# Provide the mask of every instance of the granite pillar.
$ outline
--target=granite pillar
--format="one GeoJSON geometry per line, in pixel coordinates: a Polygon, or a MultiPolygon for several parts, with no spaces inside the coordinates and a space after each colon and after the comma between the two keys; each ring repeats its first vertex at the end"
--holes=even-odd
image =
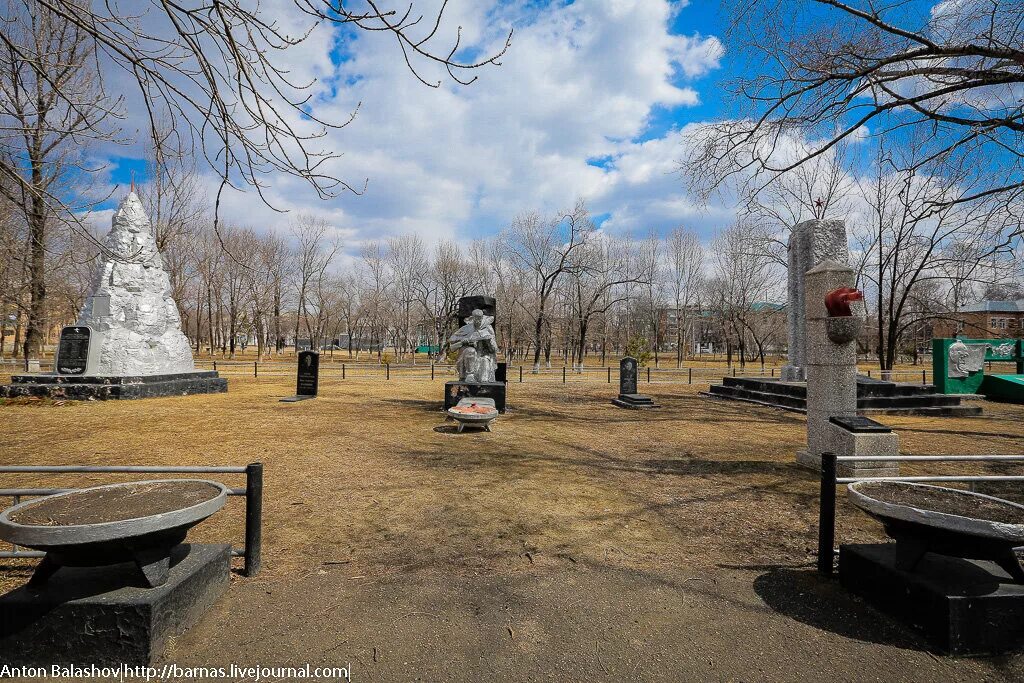
{"type": "MultiPolygon", "coordinates": [[[[807,449],[797,453],[797,462],[819,471],[822,452],[832,452],[839,456],[863,455],[867,456],[898,455],[898,436],[890,431],[874,430],[862,431],[843,426],[857,418],[857,361],[855,335],[839,342],[830,337],[830,326],[834,338],[839,327],[856,329],[858,320],[854,317],[830,318],[825,305],[826,294],[838,288],[854,286],[854,272],[847,266],[832,260],[826,260],[807,271],[804,281],[807,393],[807,449]]],[[[841,463],[840,470],[845,475],[861,476],[891,474],[897,471],[896,462],[870,462],[858,467],[856,463],[841,463]]]]}
{"type": "Polygon", "coordinates": [[[792,230],[788,253],[788,296],[787,317],[788,339],[788,363],[781,370],[782,381],[806,382],[807,348],[807,333],[804,316],[806,305],[805,286],[805,273],[826,259],[842,264],[848,263],[849,257],[845,222],[841,220],[815,220],[800,222],[792,230]]]}

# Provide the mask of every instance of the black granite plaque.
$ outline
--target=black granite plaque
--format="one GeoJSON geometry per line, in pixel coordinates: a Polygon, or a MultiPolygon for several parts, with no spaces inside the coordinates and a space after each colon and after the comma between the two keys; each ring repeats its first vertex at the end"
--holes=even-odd
{"type": "Polygon", "coordinates": [[[498,382],[507,384],[507,362],[498,362],[496,367],[495,376],[495,381],[498,382]]]}
{"type": "Polygon", "coordinates": [[[631,357],[625,357],[620,362],[620,394],[637,394],[638,360],[631,357]]]}
{"type": "Polygon", "coordinates": [[[837,425],[848,431],[856,433],[889,433],[893,430],[887,426],[864,416],[831,416],[830,422],[837,425]]]}
{"type": "Polygon", "coordinates": [[[478,295],[461,297],[459,300],[456,314],[460,323],[466,318],[469,317],[474,309],[480,309],[487,316],[496,317],[496,301],[494,297],[478,295]]]}
{"type": "Polygon", "coordinates": [[[85,373],[87,368],[91,338],[91,329],[86,326],[62,327],[58,350],[56,366],[58,374],[73,375],[81,375],[85,373]]]}
{"type": "Polygon", "coordinates": [[[296,393],[299,396],[316,396],[318,391],[318,383],[319,353],[312,351],[303,351],[298,354],[297,384],[296,393]]]}

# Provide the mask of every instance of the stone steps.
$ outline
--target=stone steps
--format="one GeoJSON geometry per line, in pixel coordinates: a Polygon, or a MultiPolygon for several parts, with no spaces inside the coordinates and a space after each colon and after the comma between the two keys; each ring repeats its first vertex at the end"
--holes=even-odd
{"type": "MultiPolygon", "coordinates": [[[[939,416],[963,416],[980,414],[982,409],[978,406],[963,405],[961,397],[937,393],[933,385],[914,385],[858,378],[858,412],[877,414],[909,414],[939,416]]],[[[721,385],[713,385],[702,395],[723,399],[743,401],[798,412],[806,412],[806,385],[802,383],[788,382],[767,378],[725,377],[721,385]]]]}

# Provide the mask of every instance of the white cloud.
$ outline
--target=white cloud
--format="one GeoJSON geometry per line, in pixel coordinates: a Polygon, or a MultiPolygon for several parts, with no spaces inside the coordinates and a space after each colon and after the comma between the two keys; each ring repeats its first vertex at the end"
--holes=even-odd
{"type": "MultiPolygon", "coordinates": [[[[298,50],[284,53],[295,80],[319,78],[313,105],[318,116],[341,122],[361,103],[357,119],[345,128],[331,131],[324,144],[344,155],[326,169],[357,187],[370,180],[363,197],[348,194],[323,203],[297,179],[279,176],[269,180],[268,196],[278,208],[312,211],[328,219],[350,244],[394,233],[416,232],[428,240],[493,233],[523,209],[550,211],[571,205],[577,195],[586,198],[594,214],[610,213],[606,227],[619,231],[662,229],[684,222],[716,220],[722,211],[703,214],[687,199],[674,167],[680,155],[678,131],[670,130],[652,140],[634,142],[649,131],[653,111],[699,104],[698,78],[717,68],[724,51],[716,37],[671,34],[670,27],[681,5],[663,0],[591,0],[536,9],[535,3],[462,0],[449,3],[442,38],[451,40],[461,24],[464,43],[487,53],[501,47],[508,25],[516,27],[513,45],[500,66],[480,70],[478,81],[465,88],[448,82],[434,90],[421,85],[409,72],[393,40],[383,35],[361,35],[343,46],[349,58],[336,70],[328,58],[335,36],[322,27],[298,50]],[[596,158],[611,160],[599,167],[587,163],[596,158]]],[[[228,191],[221,207],[226,219],[255,227],[283,228],[291,218],[266,209],[252,190],[243,195],[228,191]]],[[[284,11],[280,19],[301,29],[301,18],[284,11]]],[[[430,3],[419,0],[416,8],[430,18],[430,3]]],[[[423,75],[429,80],[441,77],[427,67],[423,75]]]]}

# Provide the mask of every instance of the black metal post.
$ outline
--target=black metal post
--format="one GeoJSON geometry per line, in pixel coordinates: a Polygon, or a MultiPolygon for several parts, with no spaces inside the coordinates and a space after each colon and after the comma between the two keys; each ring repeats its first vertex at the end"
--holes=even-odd
{"type": "Polygon", "coordinates": [[[567,367],[563,366],[562,379],[564,385],[566,382],[566,368],[567,367]]]}
{"type": "Polygon", "coordinates": [[[651,369],[648,365],[647,370],[647,383],[650,384],[651,382],[651,369]]]}
{"type": "Polygon", "coordinates": [[[692,384],[692,367],[688,369],[688,384],[692,384]]]}
{"type": "Polygon", "coordinates": [[[254,361],[254,377],[258,377],[258,361],[254,361]]]}
{"type": "Polygon", "coordinates": [[[434,363],[431,363],[431,380],[433,381],[435,378],[435,367],[434,363]]]}
{"type": "Polygon", "coordinates": [[[249,464],[246,468],[246,511],[245,534],[245,562],[244,571],[245,575],[250,577],[256,575],[261,569],[262,523],[263,471],[263,464],[258,462],[249,464]]]}
{"type": "Polygon", "coordinates": [[[342,379],[344,380],[346,377],[346,366],[344,362],[342,365],[342,379]]]}
{"type": "Polygon", "coordinates": [[[611,383],[611,368],[610,365],[607,369],[607,383],[611,383]]]}
{"type": "Polygon", "coordinates": [[[922,385],[926,385],[927,384],[926,377],[926,370],[922,370],[922,385]]]}
{"type": "Polygon", "coordinates": [[[836,476],[837,461],[836,455],[830,452],[822,453],[821,468],[819,514],[818,553],[817,569],[820,574],[829,575],[833,574],[833,559],[835,536],[836,476]]]}
{"type": "Polygon", "coordinates": [[[519,367],[519,382],[522,383],[523,381],[523,368],[521,364],[519,367]]]}
{"type": "Polygon", "coordinates": [[[390,380],[390,364],[385,364],[386,372],[386,380],[390,380]]]}

